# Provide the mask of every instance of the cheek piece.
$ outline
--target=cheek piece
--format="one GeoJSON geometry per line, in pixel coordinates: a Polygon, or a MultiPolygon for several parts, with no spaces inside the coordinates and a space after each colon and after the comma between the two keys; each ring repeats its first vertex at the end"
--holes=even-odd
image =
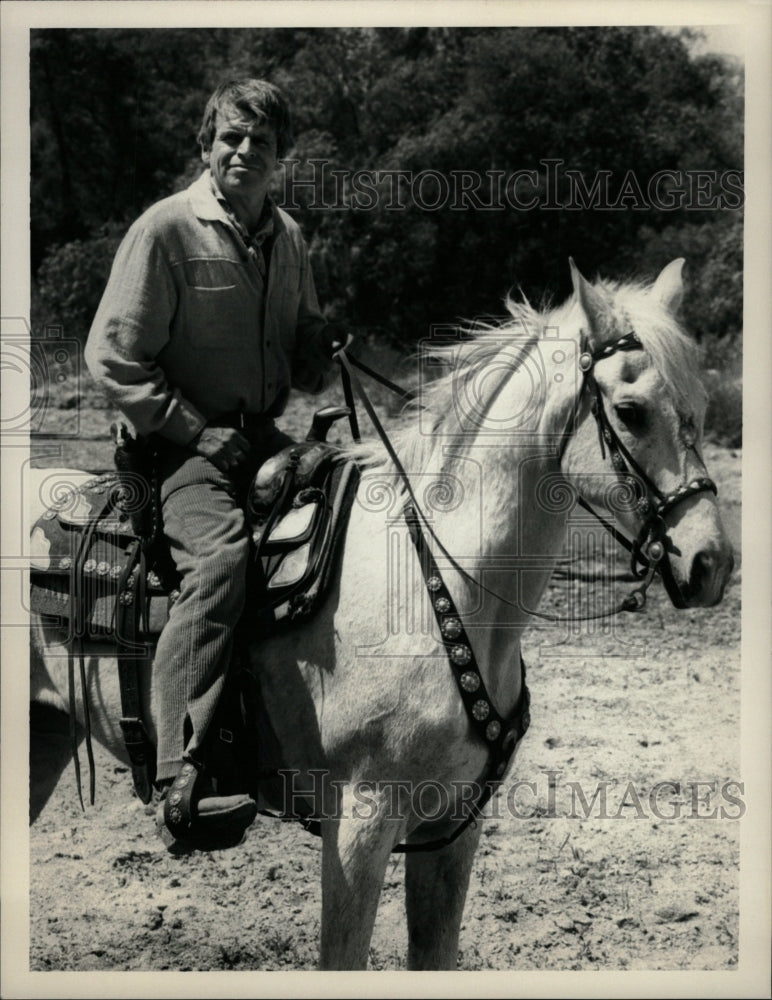
{"type": "MultiPolygon", "coordinates": [[[[703,492],[717,493],[716,483],[707,476],[695,478],[678,486],[672,493],[664,494],[630,453],[609,421],[604,407],[602,393],[593,372],[595,364],[619,351],[643,350],[643,345],[633,331],[613,342],[594,352],[589,352],[586,334],[582,334],[581,351],[579,365],[583,380],[572,417],[561,440],[559,455],[561,461],[576,421],[583,396],[588,392],[591,396],[591,411],[596,422],[601,453],[604,461],[608,455],[621,487],[620,500],[624,501],[626,509],[634,508],[641,521],[639,533],[632,542],[596,512],[584,498],[578,497],[577,502],[596,517],[603,525],[631,554],[631,571],[636,578],[645,581],[625,599],[629,607],[644,607],[646,590],[656,570],[660,573],[671,600],[678,609],[686,606],[673,576],[668,554],[675,549],[667,531],[665,516],[686,499],[703,492]]],[[[692,436],[685,443],[696,451],[692,436]]]]}

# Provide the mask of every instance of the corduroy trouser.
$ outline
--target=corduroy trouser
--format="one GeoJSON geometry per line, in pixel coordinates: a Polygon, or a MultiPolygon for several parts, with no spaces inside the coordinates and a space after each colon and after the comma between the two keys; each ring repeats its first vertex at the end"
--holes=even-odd
{"type": "Polygon", "coordinates": [[[158,733],[157,781],[174,778],[186,754],[194,755],[201,748],[221,696],[232,655],[234,631],[244,608],[250,543],[243,509],[250,480],[261,463],[293,441],[269,421],[256,431],[239,431],[251,441],[248,460],[230,475],[220,471],[206,458],[176,445],[163,445],[158,452],[163,525],[173,560],[182,579],[179,597],[171,608],[169,618],[159,639],[153,668],[154,706],[158,733]]]}

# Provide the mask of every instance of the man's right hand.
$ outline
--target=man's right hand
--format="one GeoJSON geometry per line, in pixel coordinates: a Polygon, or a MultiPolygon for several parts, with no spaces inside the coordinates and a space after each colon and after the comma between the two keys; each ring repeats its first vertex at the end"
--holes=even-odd
{"type": "Polygon", "coordinates": [[[249,441],[234,428],[226,427],[205,427],[195,439],[191,442],[191,446],[196,453],[202,455],[208,459],[220,470],[226,473],[235,468],[245,460],[250,449],[249,441]]]}

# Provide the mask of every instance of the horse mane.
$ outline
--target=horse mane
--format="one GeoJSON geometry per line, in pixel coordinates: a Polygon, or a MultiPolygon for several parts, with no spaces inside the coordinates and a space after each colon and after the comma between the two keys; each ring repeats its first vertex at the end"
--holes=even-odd
{"type": "MultiPolygon", "coordinates": [[[[523,296],[518,301],[507,295],[505,304],[509,314],[507,318],[459,325],[451,342],[454,363],[451,371],[421,386],[419,396],[403,408],[399,427],[390,438],[407,471],[425,469],[439,448],[451,445],[454,453],[461,454],[470,441],[469,428],[461,425],[456,400],[485,369],[494,362],[498,351],[507,350],[507,362],[500,367],[510,374],[518,358],[524,358],[545,335],[548,330],[569,331],[572,339],[578,338],[583,317],[576,295],[553,309],[547,304],[540,312],[523,296]],[[512,343],[517,344],[518,356],[512,353],[512,343]]],[[[649,294],[652,285],[639,282],[621,283],[603,280],[594,285],[607,301],[609,321],[592,345],[596,350],[633,330],[670,395],[678,412],[688,417],[704,408],[706,396],[699,372],[700,349],[662,304],[649,294]]],[[[379,442],[364,442],[344,450],[365,467],[390,467],[379,442]]],[[[437,354],[448,351],[448,341],[437,347],[437,354]]],[[[533,422],[539,416],[532,409],[525,418],[533,422]]]]}

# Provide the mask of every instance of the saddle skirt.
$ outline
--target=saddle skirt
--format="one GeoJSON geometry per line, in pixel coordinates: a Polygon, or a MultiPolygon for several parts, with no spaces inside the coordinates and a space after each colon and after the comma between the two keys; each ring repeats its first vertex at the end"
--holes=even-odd
{"type": "MultiPolygon", "coordinates": [[[[179,579],[168,570],[168,552],[156,551],[135,533],[130,500],[118,472],[99,475],[64,494],[37,521],[31,534],[31,611],[53,618],[71,635],[98,641],[125,640],[119,631],[128,611],[133,613],[131,639],[154,640],[165,625],[171,607],[179,595],[179,579]]],[[[258,565],[248,588],[249,614],[259,614],[261,621],[281,625],[301,621],[313,613],[326,591],[357,487],[360,472],[354,462],[341,460],[339,452],[327,444],[302,442],[273,457],[257,474],[250,490],[247,519],[258,565]]]]}

